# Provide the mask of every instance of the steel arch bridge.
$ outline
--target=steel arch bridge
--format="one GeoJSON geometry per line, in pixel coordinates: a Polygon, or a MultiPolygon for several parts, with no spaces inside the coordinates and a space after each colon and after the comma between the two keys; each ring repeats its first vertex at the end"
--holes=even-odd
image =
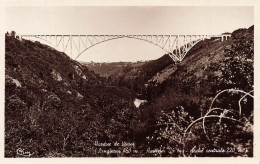
{"type": "Polygon", "coordinates": [[[223,37],[220,35],[21,35],[21,39],[36,40],[40,40],[46,43],[50,46],[58,50],[66,53],[72,55],[76,56],[75,60],[80,56],[86,51],[92,47],[99,44],[112,40],[124,38],[135,39],[145,41],[150,43],[158,47],[159,47],[175,61],[182,61],[190,49],[199,42],[207,38],[216,37],[223,37]]]}

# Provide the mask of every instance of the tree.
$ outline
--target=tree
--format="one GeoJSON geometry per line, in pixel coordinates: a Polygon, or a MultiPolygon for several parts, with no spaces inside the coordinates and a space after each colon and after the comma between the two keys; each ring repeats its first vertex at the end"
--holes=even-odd
{"type": "Polygon", "coordinates": [[[15,38],[16,32],[15,31],[11,31],[11,36],[15,38]]]}

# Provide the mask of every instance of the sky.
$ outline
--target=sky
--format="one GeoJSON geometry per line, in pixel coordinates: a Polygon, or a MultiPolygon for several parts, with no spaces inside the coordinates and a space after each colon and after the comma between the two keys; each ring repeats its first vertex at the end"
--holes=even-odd
{"type": "MultiPolygon", "coordinates": [[[[25,7],[7,7],[5,11],[5,31],[15,31],[19,34],[66,34],[87,35],[98,34],[103,35],[107,34],[111,35],[148,34],[158,35],[163,34],[168,35],[193,34],[220,34],[224,32],[231,32],[239,28],[247,28],[254,24],[254,14],[253,7],[223,7],[172,7],[126,7],[75,7],[71,6],[67,7],[39,7],[35,6],[25,7]]],[[[148,60],[152,60],[160,57],[166,53],[159,48],[147,42],[127,38],[108,41],[94,46],[82,54],[78,59],[80,61],[91,62],[89,61],[100,62],[133,61],[148,60]]]]}

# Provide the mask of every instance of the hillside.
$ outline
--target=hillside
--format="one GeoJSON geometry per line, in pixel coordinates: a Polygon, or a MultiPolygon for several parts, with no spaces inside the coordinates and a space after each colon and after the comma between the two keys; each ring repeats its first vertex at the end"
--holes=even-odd
{"type": "MultiPolygon", "coordinates": [[[[159,142],[151,139],[146,139],[146,142],[153,142],[160,143],[166,147],[183,147],[182,142],[187,139],[180,135],[183,131],[182,127],[188,126],[193,121],[203,116],[214,107],[218,107],[221,110],[230,110],[235,112],[239,109],[238,102],[241,104],[243,118],[245,122],[240,128],[229,122],[224,126],[235,129],[235,131],[230,130],[224,135],[219,134],[219,127],[216,127],[216,120],[209,120],[209,123],[215,130],[211,133],[219,135],[214,136],[214,140],[219,140],[213,143],[202,135],[197,136],[197,140],[200,144],[196,146],[207,148],[231,147],[235,149],[241,149],[248,150],[247,155],[252,156],[252,149],[253,137],[252,133],[253,115],[253,99],[249,97],[244,100],[239,98],[244,95],[239,93],[243,91],[248,93],[253,91],[254,71],[253,65],[254,57],[254,28],[253,26],[248,29],[240,29],[233,32],[232,37],[227,40],[222,42],[215,40],[207,39],[195,45],[191,51],[190,50],[183,61],[177,64],[172,64],[161,70],[147,82],[148,86],[144,94],[149,102],[140,107],[141,113],[148,117],[142,121],[145,122],[138,128],[147,130],[150,136],[159,136],[164,135],[159,142]],[[173,129],[179,126],[182,130],[178,131],[174,130],[170,132],[165,129],[152,127],[158,124],[158,122],[166,124],[173,124],[173,129]],[[223,90],[224,94],[210,107],[214,97],[223,90]],[[227,135],[234,136],[227,139],[227,135]],[[175,141],[176,137],[181,141],[175,141]],[[170,122],[166,118],[171,120],[170,122]]],[[[218,155],[210,154],[213,156],[230,155],[224,154],[218,155]]],[[[192,137],[192,143],[196,143],[192,137]]],[[[200,154],[201,157],[207,154],[200,154]]],[[[197,154],[190,153],[192,156],[197,154]]],[[[199,124],[197,128],[202,125],[199,124]]]]}
{"type": "Polygon", "coordinates": [[[5,78],[5,157],[20,157],[16,150],[20,148],[33,152],[35,157],[74,156],[105,156],[102,154],[97,154],[94,150],[93,141],[100,141],[104,140],[108,141],[117,139],[127,141],[131,138],[132,125],[131,120],[134,107],[132,98],[127,89],[120,89],[106,85],[106,81],[98,75],[90,71],[79,63],[70,59],[67,55],[42,44],[25,40],[19,40],[6,34],[5,78]]]}
{"type": "MultiPolygon", "coordinates": [[[[205,40],[195,45],[191,51],[189,51],[184,60],[176,65],[172,64],[163,70],[158,72],[156,76],[152,77],[148,82],[151,92],[148,96],[153,100],[152,96],[156,95],[155,99],[159,99],[167,95],[174,94],[170,97],[214,97],[219,91],[226,89],[235,88],[250,92],[253,88],[253,45],[253,27],[247,29],[240,29],[233,32],[231,38],[222,42],[215,40],[205,40]],[[163,95],[155,94],[156,90],[160,90],[163,95]],[[180,94],[179,96],[175,95],[180,94]]],[[[187,102],[175,102],[173,98],[170,102],[184,105],[187,102]]],[[[199,102],[202,100],[199,100],[193,104],[200,104],[206,106],[205,102],[199,102]]]]}

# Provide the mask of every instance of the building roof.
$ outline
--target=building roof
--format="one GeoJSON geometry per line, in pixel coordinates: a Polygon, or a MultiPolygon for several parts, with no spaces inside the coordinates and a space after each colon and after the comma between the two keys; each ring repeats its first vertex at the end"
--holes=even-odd
{"type": "Polygon", "coordinates": [[[220,35],[229,35],[233,34],[229,32],[225,32],[220,35]]]}

